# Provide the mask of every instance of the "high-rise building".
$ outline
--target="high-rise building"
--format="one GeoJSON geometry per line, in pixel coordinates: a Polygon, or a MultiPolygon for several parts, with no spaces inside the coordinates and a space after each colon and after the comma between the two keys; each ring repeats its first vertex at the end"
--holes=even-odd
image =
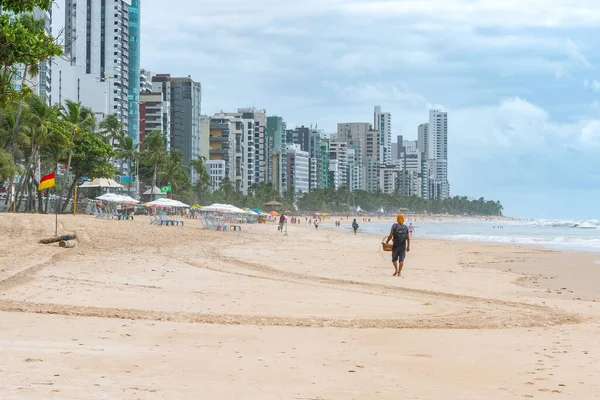
{"type": "Polygon", "coordinates": [[[430,124],[426,123],[424,124],[420,124],[418,127],[418,137],[417,135],[418,150],[419,152],[428,154],[429,150],[429,125],[430,124]]]}
{"type": "Polygon", "coordinates": [[[320,150],[318,154],[317,163],[317,183],[316,188],[320,189],[324,189],[330,187],[329,172],[329,139],[322,139],[319,146],[320,150]]]}
{"type": "Polygon", "coordinates": [[[210,117],[209,133],[209,161],[219,161],[219,163],[211,163],[212,168],[219,172],[218,177],[210,175],[213,182],[218,184],[214,188],[220,187],[221,179],[228,178],[233,183],[235,179],[236,166],[235,161],[235,146],[236,138],[234,128],[235,124],[239,121],[237,117],[210,117]]]}
{"type": "Polygon", "coordinates": [[[142,144],[143,151],[143,142],[147,134],[153,131],[160,131],[166,139],[167,148],[171,148],[170,139],[170,124],[171,115],[170,102],[169,98],[165,98],[161,92],[146,92],[139,95],[139,143],[142,144]]]}
{"type": "MultiPolygon", "coordinates": [[[[372,125],[368,123],[361,122],[359,123],[338,123],[337,128],[336,140],[345,141],[348,145],[348,147],[354,149],[355,153],[356,167],[358,167],[361,172],[360,183],[362,190],[366,190],[370,183],[368,180],[367,171],[365,167],[369,161],[374,161],[367,159],[367,154],[379,154],[379,150],[372,147],[368,149],[368,136],[373,140],[372,134],[373,130],[372,125]]],[[[375,166],[379,164],[379,159],[374,160],[375,166]]],[[[379,143],[378,138],[376,138],[378,143],[379,143]]]]}
{"type": "Polygon", "coordinates": [[[276,189],[282,194],[287,191],[287,161],[286,150],[287,146],[286,139],[286,125],[282,117],[278,116],[269,116],[267,118],[265,138],[268,144],[271,163],[270,166],[268,176],[269,181],[273,183],[276,189]]]}
{"type": "Polygon", "coordinates": [[[170,74],[157,74],[152,77],[153,91],[162,93],[163,99],[168,100],[170,104],[170,126],[168,132],[169,149],[180,151],[183,156],[182,161],[188,172],[192,182],[196,182],[197,178],[194,169],[190,167],[190,161],[200,158],[200,134],[201,106],[201,83],[193,81],[191,77],[171,77],[170,74]]]}
{"type": "MultiPolygon", "coordinates": [[[[64,53],[70,65],[80,67],[75,69],[61,68],[61,78],[65,75],[72,75],[66,79],[76,76],[77,80],[75,89],[70,85],[64,88],[71,94],[75,91],[86,91],[90,97],[102,97],[102,92],[98,90],[98,86],[89,85],[81,73],[92,77],[99,82],[103,82],[106,101],[103,112],[104,116],[114,114],[123,122],[125,130],[129,132],[129,100],[130,84],[129,80],[130,72],[130,50],[129,25],[131,0],[104,0],[98,1],[84,0],[64,0],[65,26],[65,44],[64,53]]],[[[100,113],[97,104],[89,104],[86,100],[83,105],[91,107],[96,113],[100,113]]],[[[137,87],[137,80],[131,84],[137,87]]]]}
{"type": "Polygon", "coordinates": [[[443,112],[439,110],[429,110],[429,119],[427,152],[429,176],[430,181],[429,186],[429,193],[430,197],[443,199],[450,196],[449,188],[448,175],[448,125],[447,112],[443,112]]]}
{"type": "Polygon", "coordinates": [[[338,189],[343,186],[346,186],[348,181],[347,176],[348,171],[347,156],[347,142],[342,140],[335,140],[331,139],[329,142],[329,182],[332,188],[338,189]]]}
{"type": "Polygon", "coordinates": [[[373,129],[374,129],[380,132],[379,143],[379,163],[382,164],[387,165],[391,164],[392,159],[391,154],[391,126],[392,120],[390,112],[382,112],[380,106],[376,106],[374,110],[374,122],[373,129]]]}
{"type": "Polygon", "coordinates": [[[286,152],[287,156],[287,176],[288,190],[293,189],[295,193],[299,192],[306,193],[309,189],[309,153],[302,150],[300,144],[293,144],[287,146],[286,152]]]}
{"type": "Polygon", "coordinates": [[[128,134],[137,144],[140,140],[140,132],[139,123],[140,119],[138,106],[139,100],[140,86],[136,83],[140,81],[140,0],[130,0],[131,4],[129,8],[129,22],[128,26],[129,36],[129,43],[124,45],[129,47],[129,62],[128,79],[129,83],[128,100],[128,134]]]}

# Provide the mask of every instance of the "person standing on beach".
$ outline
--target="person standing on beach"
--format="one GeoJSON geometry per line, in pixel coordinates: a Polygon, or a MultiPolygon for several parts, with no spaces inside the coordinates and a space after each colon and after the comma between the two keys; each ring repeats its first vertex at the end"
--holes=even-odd
{"type": "Polygon", "coordinates": [[[283,232],[284,225],[285,223],[285,218],[286,220],[285,214],[282,213],[280,217],[279,222],[278,231],[283,232]]]}
{"type": "Polygon", "coordinates": [[[408,226],[404,225],[405,218],[403,214],[399,214],[397,217],[397,222],[393,224],[389,235],[386,242],[387,244],[393,237],[392,258],[392,262],[395,269],[395,272],[393,276],[401,277],[401,273],[404,263],[406,252],[410,252],[410,239],[408,226]]]}
{"type": "Polygon", "coordinates": [[[359,226],[355,218],[352,223],[352,227],[355,235],[357,234],[357,231],[359,226]]]}
{"type": "Polygon", "coordinates": [[[408,229],[409,227],[409,236],[412,238],[413,233],[414,229],[414,227],[412,223],[410,223],[408,229]]]}

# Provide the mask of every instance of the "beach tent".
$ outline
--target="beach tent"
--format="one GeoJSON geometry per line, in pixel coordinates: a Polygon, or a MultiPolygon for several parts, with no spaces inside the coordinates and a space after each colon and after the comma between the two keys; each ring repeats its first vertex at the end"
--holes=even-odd
{"type": "Polygon", "coordinates": [[[125,187],[121,185],[112,179],[106,178],[97,178],[93,180],[85,182],[81,185],[78,187],[83,188],[121,188],[125,187]]]}

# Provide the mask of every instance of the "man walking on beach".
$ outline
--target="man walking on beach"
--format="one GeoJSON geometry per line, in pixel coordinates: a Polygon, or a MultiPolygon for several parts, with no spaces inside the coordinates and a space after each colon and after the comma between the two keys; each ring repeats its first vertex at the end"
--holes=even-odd
{"type": "Polygon", "coordinates": [[[403,214],[399,214],[397,217],[397,223],[394,223],[386,242],[387,244],[393,237],[392,260],[395,270],[394,276],[400,277],[404,263],[406,252],[410,252],[410,240],[408,227],[404,223],[405,218],[403,214]]]}

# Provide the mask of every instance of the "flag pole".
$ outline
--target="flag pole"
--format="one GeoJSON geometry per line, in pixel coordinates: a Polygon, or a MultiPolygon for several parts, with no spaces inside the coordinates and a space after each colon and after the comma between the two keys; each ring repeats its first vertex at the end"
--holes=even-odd
{"type": "MultiPolygon", "coordinates": [[[[62,195],[58,200],[56,205],[55,206],[55,236],[58,236],[57,229],[58,231],[58,210],[61,205],[62,195]]],[[[49,196],[49,191],[48,194],[49,196]]],[[[56,188],[56,186],[54,187],[56,188]]],[[[55,190],[56,193],[56,189],[55,190]]]]}

